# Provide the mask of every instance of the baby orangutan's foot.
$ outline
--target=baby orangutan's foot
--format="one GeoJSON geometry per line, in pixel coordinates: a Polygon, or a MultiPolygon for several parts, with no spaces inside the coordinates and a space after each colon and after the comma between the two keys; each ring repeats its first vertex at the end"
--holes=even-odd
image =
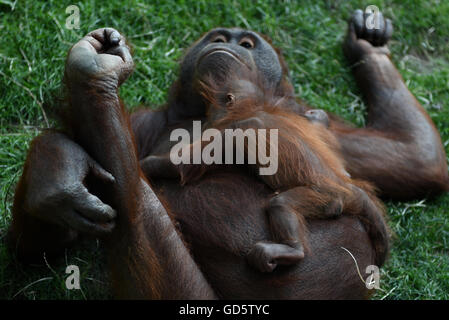
{"type": "Polygon", "coordinates": [[[327,114],[324,110],[320,109],[311,109],[307,111],[306,111],[304,115],[308,120],[315,123],[319,123],[323,125],[324,127],[328,128],[329,126],[329,118],[327,114]]]}
{"type": "Polygon", "coordinates": [[[271,272],[279,265],[292,265],[297,263],[304,258],[304,250],[302,245],[298,243],[297,248],[286,244],[265,242],[257,242],[247,256],[248,263],[257,269],[262,272],[271,272]]]}

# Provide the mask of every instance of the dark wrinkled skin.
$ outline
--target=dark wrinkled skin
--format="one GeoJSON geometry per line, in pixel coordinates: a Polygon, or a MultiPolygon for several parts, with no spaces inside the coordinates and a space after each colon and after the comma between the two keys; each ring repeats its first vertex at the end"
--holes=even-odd
{"type": "MultiPolygon", "coordinates": [[[[251,244],[268,237],[268,231],[264,216],[264,204],[271,191],[254,178],[235,168],[227,168],[207,176],[195,184],[182,187],[175,181],[153,179],[151,188],[144,177],[145,157],[169,151],[168,134],[175,127],[191,127],[191,119],[203,119],[204,106],[196,91],[193,67],[211,34],[205,35],[188,53],[181,69],[180,81],[172,87],[167,109],[155,112],[147,110],[131,114],[131,129],[117,93],[118,87],[132,72],[132,60],[123,38],[111,29],[93,31],[70,50],[66,67],[66,80],[71,102],[69,130],[65,133],[47,132],[33,142],[16,194],[13,210],[13,221],[8,234],[9,247],[25,262],[40,259],[43,253],[56,254],[84,233],[104,236],[110,259],[112,289],[117,298],[267,298],[271,299],[364,298],[368,292],[358,275],[351,257],[341,247],[348,249],[355,256],[361,271],[374,262],[374,250],[362,225],[357,219],[346,217],[330,220],[308,220],[311,255],[306,256],[298,265],[266,274],[257,271],[248,266],[244,258],[251,244]],[[182,228],[178,231],[158,197],[169,207],[171,216],[182,228]],[[87,192],[81,185],[87,174],[90,186],[87,192]],[[190,244],[188,251],[181,237],[190,244]]],[[[409,91],[389,58],[386,46],[392,31],[391,22],[383,20],[381,31],[372,32],[365,29],[362,11],[356,11],[350,21],[344,51],[368,105],[368,127],[359,129],[348,127],[331,116],[329,127],[336,135],[343,148],[343,156],[352,177],[371,181],[387,198],[406,199],[440,193],[448,190],[446,157],[438,133],[428,115],[409,91]]],[[[274,85],[278,84],[281,65],[274,60],[267,64],[264,58],[273,59],[274,50],[262,41],[267,50],[243,61],[251,66],[257,65],[262,75],[274,85]]],[[[227,47],[244,52],[238,45],[243,31],[238,29],[221,29],[227,42],[209,45],[227,47]]],[[[205,68],[217,58],[231,68],[242,64],[231,56],[214,53],[198,65],[205,68]]],[[[293,104],[292,109],[304,113],[307,108],[293,104]]]]}

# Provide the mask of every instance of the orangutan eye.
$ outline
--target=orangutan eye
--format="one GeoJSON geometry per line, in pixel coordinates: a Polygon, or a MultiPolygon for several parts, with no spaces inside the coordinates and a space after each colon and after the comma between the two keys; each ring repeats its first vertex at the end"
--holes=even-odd
{"type": "Polygon", "coordinates": [[[245,48],[250,49],[254,48],[254,43],[251,39],[247,38],[245,38],[240,41],[239,45],[245,48]]]}
{"type": "Polygon", "coordinates": [[[223,43],[227,42],[227,38],[226,40],[225,36],[221,35],[217,35],[212,41],[212,42],[219,43],[223,43]]]}

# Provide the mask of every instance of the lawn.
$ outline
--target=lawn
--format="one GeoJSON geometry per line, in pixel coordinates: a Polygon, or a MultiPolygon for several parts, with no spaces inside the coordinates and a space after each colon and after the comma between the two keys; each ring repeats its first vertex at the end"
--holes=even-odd
{"type": "MultiPolygon", "coordinates": [[[[97,242],[89,240],[70,250],[59,260],[26,267],[19,264],[9,255],[4,246],[4,237],[11,218],[11,206],[15,185],[19,179],[29,142],[43,129],[53,124],[52,114],[61,91],[60,86],[67,49],[88,31],[105,26],[115,27],[126,35],[133,45],[136,71],[121,89],[122,98],[130,108],[140,105],[156,106],[166,100],[168,87],[175,78],[179,61],[185,49],[203,33],[216,26],[236,26],[255,30],[269,35],[285,54],[297,95],[313,106],[334,112],[358,125],[362,125],[365,108],[342,54],[341,46],[347,19],[353,10],[375,4],[394,22],[395,30],[390,46],[394,60],[410,89],[427,110],[440,131],[447,153],[449,148],[449,2],[444,0],[376,1],[311,1],[228,0],[220,1],[123,1],[113,0],[105,2],[31,1],[12,1],[0,0],[0,266],[0,299],[100,299],[109,297],[101,250],[97,242]],[[65,290],[65,266],[77,264],[81,270],[81,290],[65,290]],[[80,29],[69,30],[65,26],[67,5],[76,4],[80,10],[80,29]]],[[[381,274],[381,288],[373,298],[380,299],[449,299],[449,194],[436,199],[420,199],[410,203],[388,202],[389,223],[395,234],[391,255],[381,274]]]]}

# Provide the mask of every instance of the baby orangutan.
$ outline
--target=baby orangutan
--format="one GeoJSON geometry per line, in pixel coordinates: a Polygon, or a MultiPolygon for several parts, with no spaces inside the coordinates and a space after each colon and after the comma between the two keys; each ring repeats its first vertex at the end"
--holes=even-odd
{"type": "MultiPolygon", "coordinates": [[[[209,105],[207,116],[208,123],[205,127],[218,129],[222,133],[227,129],[278,130],[278,141],[271,141],[269,136],[257,135],[257,141],[246,141],[244,151],[247,159],[257,151],[249,145],[254,142],[258,148],[262,145],[272,152],[277,152],[278,171],[271,175],[261,175],[259,169],[264,167],[257,158],[255,164],[248,164],[249,170],[256,173],[261,180],[274,191],[274,195],[268,202],[266,212],[272,238],[257,242],[247,254],[247,259],[250,264],[262,272],[271,272],[279,265],[290,265],[299,262],[308,251],[306,222],[305,218],[334,218],[342,214],[358,216],[368,233],[376,251],[376,264],[381,266],[388,248],[388,236],[384,224],[383,208],[374,195],[371,187],[366,183],[353,180],[346,171],[339,153],[339,147],[335,137],[327,128],[329,124],[328,116],[323,110],[315,109],[307,111],[302,117],[288,110],[288,99],[276,96],[257,81],[235,78],[220,85],[210,81],[202,82],[203,88],[202,93],[209,105]]],[[[199,178],[214,166],[203,164],[187,164],[173,165],[168,155],[152,155],[141,161],[142,169],[148,177],[180,177],[183,184],[199,178]]],[[[197,142],[204,148],[209,142],[195,141],[187,147],[193,149],[197,142]]],[[[228,151],[223,143],[223,155],[228,151]]]]}

